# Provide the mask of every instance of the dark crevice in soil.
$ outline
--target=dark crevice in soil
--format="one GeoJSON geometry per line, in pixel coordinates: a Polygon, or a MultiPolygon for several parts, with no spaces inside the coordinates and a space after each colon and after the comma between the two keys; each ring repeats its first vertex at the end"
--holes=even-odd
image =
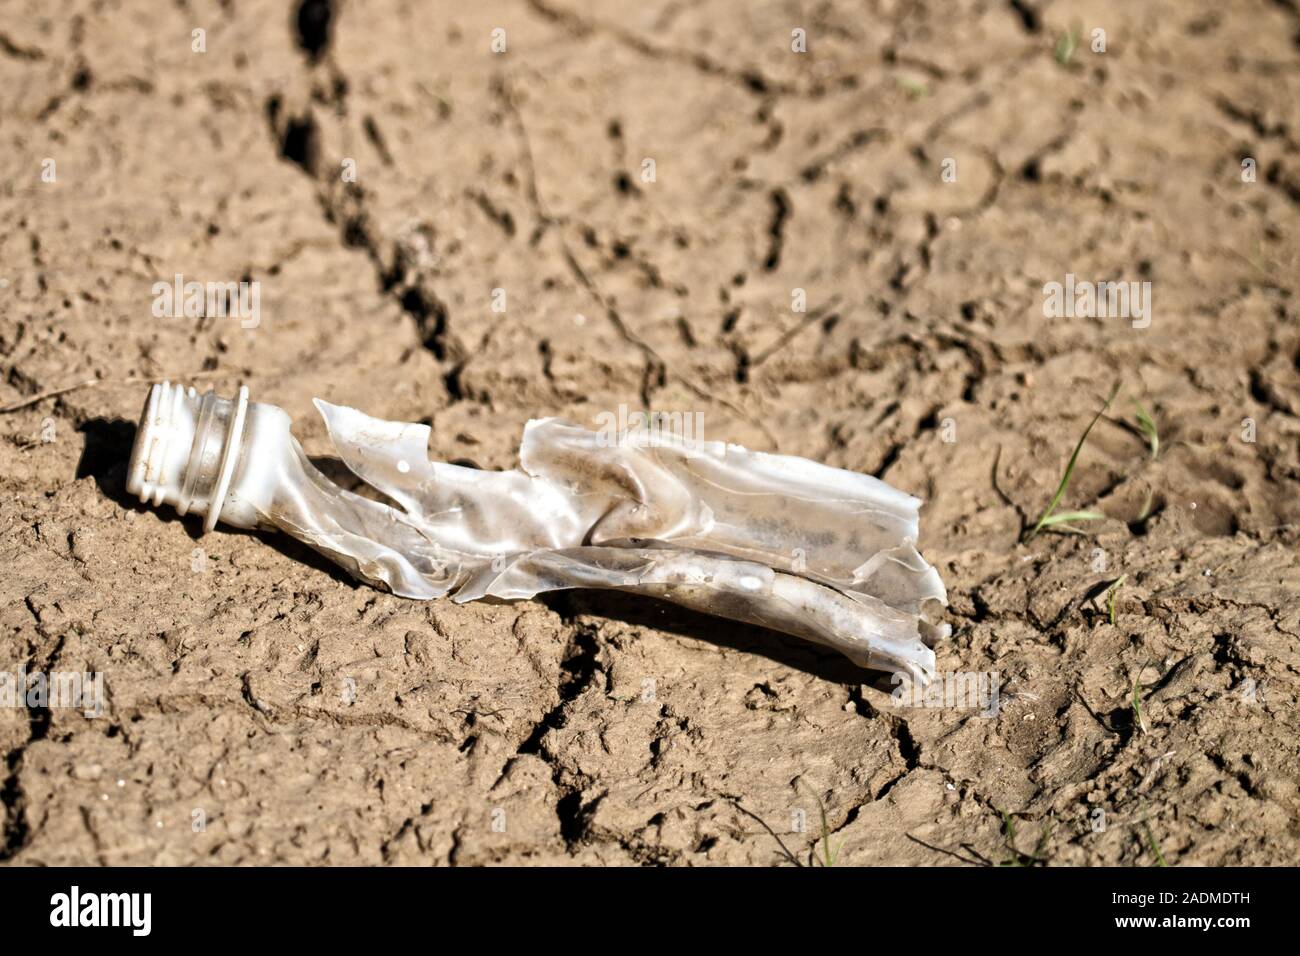
{"type": "Polygon", "coordinates": [[[557,804],[556,810],[561,836],[570,851],[590,837],[591,819],[604,794],[584,803],[581,790],[574,790],[561,797],[557,804]]]}
{"type": "Polygon", "coordinates": [[[561,663],[557,702],[533,727],[502,770],[502,778],[515,758],[526,755],[537,756],[551,766],[553,782],[560,794],[556,809],[561,835],[569,852],[586,837],[591,813],[599,799],[583,804],[582,787],[575,781],[568,779],[563,767],[546,747],[545,738],[551,731],[563,728],[567,722],[570,705],[592,686],[601,670],[598,660],[600,650],[594,629],[582,625],[573,635],[561,663]]]}
{"type": "Polygon", "coordinates": [[[920,763],[920,748],[911,733],[907,722],[900,718],[893,721],[892,729],[897,743],[900,755],[909,771],[916,769],[920,763]]]}
{"type": "Polygon", "coordinates": [[[332,0],[302,0],[297,9],[296,20],[297,41],[312,62],[316,62],[327,52],[331,39],[331,34],[334,12],[332,0]]]}
{"type": "MultiPolygon", "coordinates": [[[[546,22],[566,28],[572,37],[585,37],[598,33],[603,33],[634,52],[651,60],[662,62],[675,62],[695,70],[703,75],[736,83],[751,94],[760,95],[798,93],[791,86],[773,81],[754,68],[737,68],[717,60],[702,51],[657,44],[637,32],[616,25],[585,18],[579,14],[542,0],[527,0],[533,12],[546,22]]],[[[817,95],[826,91],[819,82],[808,95],[817,95]]],[[[856,77],[847,77],[850,86],[856,77]]]]}
{"type": "Polygon", "coordinates": [[[309,112],[296,116],[283,116],[284,104],[279,96],[273,95],[267,99],[266,110],[268,121],[279,145],[280,155],[300,168],[308,174],[314,177],[319,157],[319,132],[315,119],[309,112]]]}
{"type": "Polygon", "coordinates": [[[447,330],[447,310],[438,298],[417,284],[406,289],[400,295],[399,302],[402,308],[415,322],[423,347],[431,351],[440,362],[447,358],[447,351],[445,338],[447,330]]]}
{"type": "Polygon", "coordinates": [[[863,128],[856,130],[845,140],[822,157],[807,164],[799,171],[799,178],[808,185],[817,181],[833,163],[872,143],[886,141],[889,137],[888,131],[881,128],[863,128]]]}
{"type": "MultiPolygon", "coordinates": [[[[28,735],[26,740],[9,752],[5,759],[6,777],[0,788],[0,800],[6,811],[3,844],[0,848],[0,862],[11,860],[26,847],[31,839],[31,827],[28,818],[28,801],[21,782],[21,777],[26,751],[33,744],[46,739],[49,733],[52,715],[49,706],[27,706],[28,718],[28,735]]],[[[56,645],[33,672],[47,672],[53,662],[57,661],[64,645],[64,638],[60,637],[56,645]]],[[[20,691],[26,695],[27,688],[23,686],[20,691]]]]}
{"type": "Polygon", "coordinates": [[[0,801],[6,809],[6,821],[3,846],[0,850],[0,861],[11,860],[30,842],[31,833],[27,815],[27,802],[20,780],[25,752],[30,745],[46,738],[50,727],[51,713],[48,707],[29,709],[29,735],[26,742],[9,753],[6,759],[7,776],[0,790],[0,801]]]}
{"type": "MultiPolygon", "coordinates": [[[[327,220],[340,228],[340,240],[345,247],[364,249],[374,268],[382,290],[392,295],[414,324],[421,344],[440,362],[455,361],[458,365],[444,372],[444,383],[453,402],[466,396],[461,381],[463,366],[460,349],[453,349],[447,307],[422,279],[420,264],[402,251],[401,243],[390,255],[388,246],[371,225],[367,193],[354,183],[336,183],[321,167],[321,129],[310,107],[292,115],[280,95],[272,95],[266,101],[266,117],[282,157],[296,165],[317,184],[319,200],[327,220]]],[[[298,9],[297,26],[299,41],[313,58],[325,52],[330,39],[335,5],[318,0],[305,0],[298,9]]],[[[393,160],[372,117],[362,120],[363,130],[386,165],[393,160]]],[[[347,80],[335,70],[334,83],[340,116],[344,113],[342,100],[347,94],[347,80]]]]}
{"type": "Polygon", "coordinates": [[[367,115],[363,119],[363,128],[367,138],[374,147],[385,165],[390,167],[394,166],[394,160],[389,150],[385,139],[379,129],[378,125],[373,116],[367,115]]]}
{"type": "Polygon", "coordinates": [[[1233,635],[1226,633],[1218,633],[1213,636],[1214,643],[1213,658],[1218,668],[1222,669],[1231,666],[1243,667],[1248,666],[1248,662],[1244,661],[1236,646],[1236,640],[1233,635]]]}
{"type": "Polygon", "coordinates": [[[874,477],[883,480],[885,475],[892,466],[897,463],[904,447],[903,443],[895,443],[890,447],[879,465],[872,473],[874,477]]]}
{"type": "Polygon", "coordinates": [[[1040,14],[1037,8],[1024,0],[1009,0],[1009,6],[1020,22],[1024,30],[1032,35],[1040,32],[1042,27],[1040,14]]]}
{"type": "Polygon", "coordinates": [[[43,51],[35,47],[29,47],[21,45],[10,38],[7,34],[0,32],[0,52],[12,58],[33,61],[43,60],[45,56],[43,51]]]}
{"type": "Polygon", "coordinates": [[[731,348],[736,357],[736,366],[733,373],[734,381],[739,384],[744,384],[749,381],[751,365],[751,360],[746,350],[738,343],[731,343],[731,348]]]}
{"type": "Polygon", "coordinates": [[[585,628],[578,631],[571,641],[561,666],[558,702],[535,726],[518,748],[516,755],[542,755],[542,740],[549,731],[562,728],[567,718],[566,710],[569,704],[591,685],[598,671],[597,659],[598,649],[594,632],[585,628]]]}
{"type": "Polygon", "coordinates": [[[783,188],[771,191],[770,198],[773,209],[772,218],[769,228],[770,245],[768,253],[763,266],[764,270],[770,272],[775,270],[779,265],[783,248],[785,225],[792,212],[791,202],[788,195],[783,188]]]}
{"type": "MultiPolygon", "coordinates": [[[[885,797],[898,782],[917,769],[921,767],[921,748],[913,736],[906,719],[893,714],[883,714],[868,701],[859,685],[850,689],[849,698],[859,716],[869,720],[882,719],[887,722],[889,729],[895,740],[899,756],[903,761],[904,769],[894,777],[884,783],[872,799],[879,800],[885,797]]],[[[856,807],[850,818],[856,818],[856,807]]]]}
{"type": "Polygon", "coordinates": [[[484,191],[480,190],[472,194],[476,203],[489,220],[501,228],[508,238],[513,238],[516,234],[516,224],[513,216],[508,210],[498,207],[484,191]]]}

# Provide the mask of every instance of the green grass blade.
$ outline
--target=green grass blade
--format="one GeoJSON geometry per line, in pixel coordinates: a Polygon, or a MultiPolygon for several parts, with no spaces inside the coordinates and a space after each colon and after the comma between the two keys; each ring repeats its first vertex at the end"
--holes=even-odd
{"type": "Polygon", "coordinates": [[[829,868],[834,866],[834,859],[832,855],[831,846],[830,833],[824,805],[819,796],[818,803],[820,815],[822,834],[824,861],[823,865],[829,868]]]}
{"type": "Polygon", "coordinates": [[[1159,450],[1159,439],[1158,430],[1153,418],[1140,404],[1136,404],[1136,417],[1140,431],[1147,437],[1150,447],[1152,461],[1157,458],[1159,450]]]}
{"type": "Polygon", "coordinates": [[[898,82],[900,87],[910,96],[915,99],[919,99],[928,95],[930,91],[928,85],[922,82],[904,78],[900,78],[898,82]]]}
{"type": "Polygon", "coordinates": [[[1124,573],[1107,589],[1109,622],[1113,627],[1116,623],[1115,608],[1115,600],[1117,592],[1126,580],[1128,574],[1124,573]]]}
{"type": "Polygon", "coordinates": [[[1065,472],[1051,501],[1040,517],[1036,524],[1026,537],[1031,538],[1046,525],[1063,496],[1067,488],[1081,450],[1092,429],[1109,408],[1118,392],[1120,386],[1118,381],[1113,387],[1102,408],[1098,411],[1085,430],[1076,445],[1067,465],[1065,472]]]}
{"type": "Polygon", "coordinates": [[[1131,699],[1132,708],[1135,716],[1136,725],[1144,735],[1147,731],[1141,709],[1141,690],[1142,686],[1140,681],[1141,667],[1135,676],[1132,690],[1131,699]]]}
{"type": "Polygon", "coordinates": [[[1076,29],[1071,29],[1060,36],[1054,50],[1054,56],[1059,65],[1065,66],[1070,62],[1078,46],[1079,36],[1076,29]]]}
{"type": "Polygon", "coordinates": [[[828,822],[825,806],[818,793],[810,789],[808,791],[817,802],[820,816],[823,850],[823,859],[817,860],[815,853],[815,842],[810,853],[810,862],[814,860],[824,867],[835,867],[840,851],[832,849],[831,833],[828,822]]]}
{"type": "Polygon", "coordinates": [[[1012,857],[1001,862],[999,866],[1012,867],[1018,867],[1022,865],[1019,852],[1016,848],[1016,834],[1014,824],[1010,815],[1007,811],[996,808],[1001,815],[1003,824],[1004,840],[1004,846],[1012,852],[1012,857]]]}
{"type": "Polygon", "coordinates": [[[1142,813],[1142,823],[1147,839],[1148,844],[1153,853],[1159,867],[1168,867],[1164,859],[1149,822],[1147,808],[1143,804],[1142,813]]]}
{"type": "Polygon", "coordinates": [[[1074,512],[1064,512],[1050,516],[1041,522],[1041,527],[1050,527],[1064,522],[1075,521],[1101,520],[1105,518],[1104,514],[1091,511],[1078,511],[1074,512]]]}

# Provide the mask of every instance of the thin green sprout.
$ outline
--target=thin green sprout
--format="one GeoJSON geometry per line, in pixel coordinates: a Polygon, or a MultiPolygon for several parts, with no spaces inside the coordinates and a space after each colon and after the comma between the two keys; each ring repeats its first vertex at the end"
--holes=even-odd
{"type": "MultiPolygon", "coordinates": [[[[1096,414],[1083,433],[1074,449],[1061,480],[1051,501],[1025,539],[1030,539],[1045,527],[1054,527],[1071,521],[1098,520],[1106,517],[1098,512],[1088,511],[1079,511],[1054,514],[1055,509],[1066,491],[1080,453],[1092,429],[1109,408],[1119,390],[1118,381],[1112,389],[1103,406],[1096,414]]],[[[1079,533],[1078,529],[1071,528],[1066,525],[1062,530],[1079,533]]]]}

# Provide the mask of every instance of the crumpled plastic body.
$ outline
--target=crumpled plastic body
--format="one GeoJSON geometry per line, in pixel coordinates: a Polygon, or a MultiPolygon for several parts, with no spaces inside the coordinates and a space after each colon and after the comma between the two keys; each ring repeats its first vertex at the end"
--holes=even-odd
{"type": "Polygon", "coordinates": [[[563,588],[605,588],[645,594],[701,611],[782,631],[836,648],[861,666],[906,673],[924,683],[934,670],[933,642],[948,631],[926,621],[926,609],[947,601],[940,575],[916,551],[920,501],[874,478],[784,455],[760,453],[725,443],[689,441],[665,431],[594,432],[554,418],[530,421],[524,431],[517,470],[487,471],[428,460],[429,426],[385,421],[317,399],[332,444],[345,465],[393,505],[339,488],[312,465],[288,431],[288,417],[276,407],[251,403],[243,442],[221,510],[222,522],[278,527],[330,557],[359,578],[405,597],[516,600],[563,588]]]}

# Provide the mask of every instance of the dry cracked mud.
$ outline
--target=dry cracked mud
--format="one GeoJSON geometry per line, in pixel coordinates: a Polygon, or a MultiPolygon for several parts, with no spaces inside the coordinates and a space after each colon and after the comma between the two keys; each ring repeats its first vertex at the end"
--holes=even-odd
{"type": "Polygon", "coordinates": [[[14,863],[804,864],[820,839],[819,800],[842,864],[1282,864],[1297,859],[1300,764],[1300,303],[1300,11],[1293,0],[753,2],[285,0],[5,0],[0,15],[0,585],[0,670],[102,672],[109,697],[102,717],[57,707],[0,707],[1,859],[14,863]],[[868,472],[925,498],[921,546],[949,585],[953,638],[937,647],[940,672],[997,672],[999,710],[896,707],[889,680],[796,640],[642,601],[578,592],[516,605],[414,603],[359,585],[283,536],[216,531],[126,496],[124,468],[147,383],[167,378],[283,405],[309,453],[329,451],[313,395],[387,418],[432,423],[432,457],[512,468],[523,422],[550,414],[585,423],[618,407],[703,411],[707,436],[868,472]],[[154,282],[187,279],[260,283],[260,322],[154,317],[154,282]],[[1065,278],[1151,282],[1150,318],[1044,318],[1044,285],[1065,278]],[[1085,445],[1061,507],[1104,512],[1080,534],[1023,535],[1052,496],[1074,444],[1116,380],[1122,390],[1085,445]],[[1136,402],[1159,424],[1158,458],[1134,423],[1136,402]],[[1112,621],[1102,591],[1122,573],[1112,621]]]}

